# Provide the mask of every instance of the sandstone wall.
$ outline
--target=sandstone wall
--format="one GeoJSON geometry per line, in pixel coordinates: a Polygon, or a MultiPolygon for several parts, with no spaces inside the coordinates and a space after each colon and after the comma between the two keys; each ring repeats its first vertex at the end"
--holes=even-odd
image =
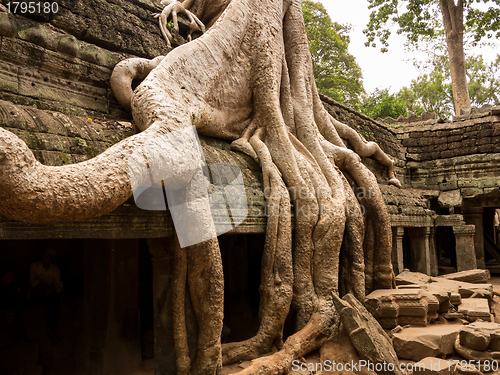
{"type": "Polygon", "coordinates": [[[500,108],[496,107],[486,112],[459,116],[455,117],[453,122],[441,123],[434,119],[397,128],[397,137],[406,150],[406,180],[412,187],[426,189],[435,189],[443,191],[459,190],[462,198],[472,198],[493,193],[498,193],[500,184],[500,108]]]}
{"type": "MultiPolygon", "coordinates": [[[[0,125],[15,133],[26,142],[38,160],[47,165],[61,165],[79,162],[95,156],[120,140],[137,132],[130,115],[123,110],[112,93],[109,81],[113,67],[123,59],[136,56],[150,58],[166,54],[168,50],[159,30],[158,22],[151,14],[159,10],[159,0],[58,0],[59,12],[52,14],[8,14],[0,5],[0,125]]],[[[396,162],[398,177],[406,183],[406,150],[397,137],[397,131],[326,97],[321,97],[327,109],[336,118],[354,128],[365,140],[377,142],[396,162]]],[[[247,221],[244,231],[264,231],[265,215],[260,211],[264,202],[260,187],[260,170],[251,161],[230,152],[228,143],[204,139],[204,150],[208,161],[231,158],[242,165],[249,201],[256,210],[247,221]]],[[[416,189],[401,190],[384,185],[382,190],[394,221],[429,225],[431,212],[427,206],[428,194],[416,189]]],[[[371,159],[363,160],[375,174],[382,185],[387,183],[387,172],[379,163],[371,159]]],[[[174,41],[174,46],[185,42],[178,36],[174,41]]],[[[1,4],[7,5],[8,0],[0,0],[1,4]]],[[[186,26],[181,23],[181,33],[186,26]]]]}

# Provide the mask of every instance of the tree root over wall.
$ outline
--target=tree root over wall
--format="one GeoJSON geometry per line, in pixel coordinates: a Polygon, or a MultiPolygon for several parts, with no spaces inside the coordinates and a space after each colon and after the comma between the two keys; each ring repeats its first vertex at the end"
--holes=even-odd
{"type": "MultiPolygon", "coordinates": [[[[331,293],[342,295],[350,292],[363,302],[366,292],[378,288],[392,288],[394,281],[391,260],[392,239],[389,217],[374,175],[361,163],[361,157],[372,156],[388,168],[390,182],[396,184],[393,161],[373,142],[366,143],[354,130],[332,118],[323,107],[315,85],[300,0],[208,0],[188,2],[193,14],[211,27],[203,36],[170,52],[166,57],[148,64],[138,58],[139,67],[128,61],[136,75],[147,76],[133,93],[120,73],[114,76],[115,90],[124,90],[119,96],[125,106],[131,105],[133,116],[142,133],[122,141],[94,159],[74,165],[48,168],[39,164],[25,145],[11,133],[0,129],[1,201],[0,214],[22,221],[33,222],[74,221],[105,214],[121,204],[132,195],[127,158],[152,139],[194,125],[200,134],[232,141],[232,149],[246,153],[262,166],[268,217],[260,290],[260,325],[257,335],[246,341],[221,345],[223,310],[223,278],[221,258],[216,238],[186,248],[176,247],[172,309],[178,374],[218,374],[222,365],[257,358],[277,347],[278,352],[252,362],[241,374],[282,374],[291,367],[292,361],[318,348],[339,329],[331,293]],[[194,363],[190,361],[183,302],[188,288],[199,327],[197,355],[194,363]],[[296,333],[283,342],[283,328],[291,306],[297,313],[296,333]],[[359,202],[351,186],[362,188],[370,194],[359,202]],[[292,241],[291,217],[292,205],[295,213],[295,233],[292,241]],[[225,8],[217,23],[214,18],[225,8]],[[348,141],[355,152],[344,145],[348,141]]],[[[196,165],[185,161],[194,146],[188,141],[179,149],[172,149],[159,161],[174,170],[166,180],[166,188],[195,195],[196,165]]],[[[187,207],[186,220],[198,220],[201,226],[214,225],[199,217],[200,211],[210,211],[206,201],[195,207],[187,207]]]]}

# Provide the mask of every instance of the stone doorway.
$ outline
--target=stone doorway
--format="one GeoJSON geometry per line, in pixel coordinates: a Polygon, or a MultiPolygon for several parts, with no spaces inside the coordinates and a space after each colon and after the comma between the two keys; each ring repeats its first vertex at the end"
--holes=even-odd
{"type": "Polygon", "coordinates": [[[446,274],[456,272],[457,268],[456,249],[456,242],[454,233],[453,228],[448,226],[442,227],[436,227],[436,246],[438,258],[438,270],[439,274],[446,274]]]}

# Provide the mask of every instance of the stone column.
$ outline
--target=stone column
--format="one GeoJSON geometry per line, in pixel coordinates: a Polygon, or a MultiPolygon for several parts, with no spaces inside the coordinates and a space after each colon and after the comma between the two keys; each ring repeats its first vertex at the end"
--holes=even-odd
{"type": "Polygon", "coordinates": [[[475,229],[474,225],[464,225],[462,226],[454,226],[453,229],[455,237],[456,245],[456,256],[457,270],[458,272],[477,268],[476,259],[477,254],[474,247],[475,237],[475,229]]]}
{"type": "Polygon", "coordinates": [[[411,249],[411,269],[425,274],[427,275],[431,275],[431,258],[429,242],[430,228],[428,227],[421,227],[419,228],[408,228],[408,233],[410,237],[411,249]]]}
{"type": "MultiPolygon", "coordinates": [[[[162,238],[148,239],[148,244],[149,250],[152,255],[153,275],[154,330],[154,345],[155,375],[176,375],[175,350],[173,336],[171,301],[172,291],[171,287],[172,283],[174,251],[174,237],[162,238]]],[[[187,292],[186,305],[186,322],[191,358],[193,359],[195,354],[197,335],[197,326],[196,321],[188,293],[187,292]]]]}
{"type": "Polygon", "coordinates": [[[483,216],[482,218],[483,208],[481,207],[465,207],[463,216],[465,221],[467,225],[475,225],[474,244],[475,252],[476,256],[476,260],[477,268],[485,269],[484,245],[483,228],[483,216]]]}
{"type": "Polygon", "coordinates": [[[393,227],[392,230],[393,237],[392,256],[392,262],[394,271],[396,275],[402,272],[404,268],[403,242],[404,231],[404,227],[393,227]]]}
{"type": "Polygon", "coordinates": [[[141,335],[139,312],[139,300],[138,296],[139,286],[138,264],[139,240],[124,240],[112,239],[106,240],[86,239],[84,243],[84,316],[81,342],[77,352],[77,367],[80,373],[87,375],[105,375],[126,372],[139,367],[142,362],[141,335]]]}

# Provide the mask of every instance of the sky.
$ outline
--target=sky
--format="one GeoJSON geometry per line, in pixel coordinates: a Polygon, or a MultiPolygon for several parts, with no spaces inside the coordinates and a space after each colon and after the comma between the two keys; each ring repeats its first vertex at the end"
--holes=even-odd
{"type": "MultiPolygon", "coordinates": [[[[411,58],[420,56],[416,53],[408,53],[404,48],[405,36],[397,35],[394,27],[389,43],[389,52],[384,53],[380,52],[380,42],[376,48],[370,47],[365,47],[366,37],[362,31],[368,23],[370,11],[367,0],[319,0],[325,7],[333,22],[350,23],[353,28],[349,35],[351,39],[349,51],[356,59],[363,72],[363,80],[365,89],[369,94],[376,88],[390,88],[390,92],[397,92],[404,86],[409,86],[412,79],[418,78],[419,72],[412,64],[411,58]]],[[[497,51],[492,48],[488,51],[483,48],[481,52],[487,58],[493,59],[497,51]]],[[[425,55],[421,54],[421,59],[425,60],[425,55]]]]}

